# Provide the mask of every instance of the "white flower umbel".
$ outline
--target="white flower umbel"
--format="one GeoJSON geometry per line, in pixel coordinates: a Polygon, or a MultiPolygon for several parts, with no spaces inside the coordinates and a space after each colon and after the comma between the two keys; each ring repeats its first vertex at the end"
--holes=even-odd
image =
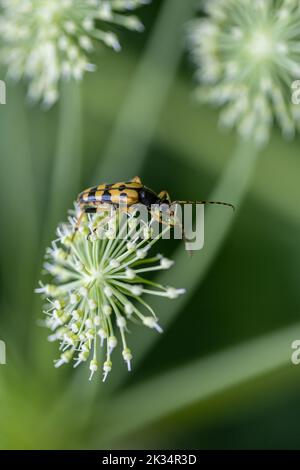
{"type": "Polygon", "coordinates": [[[70,79],[81,80],[85,72],[94,70],[95,66],[89,62],[88,55],[93,52],[96,40],[100,40],[118,52],[121,48],[117,35],[109,29],[113,24],[137,31],[143,31],[143,26],[139,19],[127,12],[147,3],[152,0],[0,0],[0,21],[1,61],[8,69],[8,75],[15,80],[26,79],[29,83],[29,96],[33,101],[42,100],[46,106],[50,106],[58,99],[59,89],[59,83],[61,79],[70,79]]]}
{"type": "MultiPolygon", "coordinates": [[[[78,231],[74,234],[76,221],[70,217],[69,223],[59,227],[57,231],[58,237],[47,251],[45,270],[52,280],[47,284],[41,283],[37,292],[42,294],[47,300],[45,311],[47,317],[45,323],[52,331],[49,341],[60,341],[61,357],[55,362],[56,368],[73,360],[76,368],[80,363],[90,360],[90,379],[101,367],[104,381],[112,367],[112,354],[117,345],[121,343],[123,360],[131,371],[132,354],[127,344],[127,333],[130,322],[135,322],[161,333],[162,329],[152,308],[143,298],[144,294],[176,299],[185,290],[162,286],[143,277],[146,273],[169,269],[173,263],[160,255],[148,256],[149,250],[163,234],[154,239],[145,236],[145,228],[151,229],[154,219],[137,226],[129,220],[128,225],[119,223],[119,219],[115,212],[106,212],[102,214],[85,216],[81,223],[78,231]],[[103,348],[102,355],[99,348],[103,348]]],[[[134,215],[128,216],[132,220],[134,215]]]]}
{"type": "Polygon", "coordinates": [[[197,69],[197,79],[200,83],[196,93],[201,101],[222,107],[220,119],[222,125],[230,128],[235,127],[241,136],[252,139],[260,146],[268,141],[272,124],[276,121],[286,138],[291,138],[299,128],[300,118],[300,107],[291,103],[291,83],[300,77],[300,4],[298,0],[209,0],[204,3],[204,17],[192,22],[189,34],[189,42],[193,59],[197,69]]]}

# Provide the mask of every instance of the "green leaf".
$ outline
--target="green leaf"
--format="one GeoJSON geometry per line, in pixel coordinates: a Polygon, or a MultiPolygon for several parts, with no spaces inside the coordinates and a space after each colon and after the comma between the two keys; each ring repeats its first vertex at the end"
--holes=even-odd
{"type": "MultiPolygon", "coordinates": [[[[168,414],[176,412],[184,407],[224,392],[230,388],[235,387],[245,382],[284,367],[292,366],[290,360],[292,343],[299,333],[300,324],[298,323],[285,329],[271,333],[224,351],[216,353],[210,357],[198,360],[169,372],[136,386],[133,386],[109,402],[108,417],[103,417],[105,425],[105,431],[100,445],[111,445],[114,441],[147,425],[163,417],[168,414]]],[[[96,424],[94,429],[98,429],[96,424]]]]}

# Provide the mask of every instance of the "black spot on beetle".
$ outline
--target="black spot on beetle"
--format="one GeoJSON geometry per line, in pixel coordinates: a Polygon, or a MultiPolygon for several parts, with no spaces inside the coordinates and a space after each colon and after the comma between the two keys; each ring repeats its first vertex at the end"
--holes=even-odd
{"type": "Polygon", "coordinates": [[[107,203],[111,202],[111,195],[109,190],[105,189],[103,192],[102,196],[101,197],[101,202],[103,203],[107,203]]]}
{"type": "Polygon", "coordinates": [[[88,201],[90,202],[94,202],[96,199],[96,192],[97,188],[93,188],[89,191],[88,196],[88,201]]]}
{"type": "Polygon", "coordinates": [[[96,207],[92,208],[94,207],[88,207],[84,209],[84,212],[88,214],[96,213],[97,212],[97,208],[96,207]]]}

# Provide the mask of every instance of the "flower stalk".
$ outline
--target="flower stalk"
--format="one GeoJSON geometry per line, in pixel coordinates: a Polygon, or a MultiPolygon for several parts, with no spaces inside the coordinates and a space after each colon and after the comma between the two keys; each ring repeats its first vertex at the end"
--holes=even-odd
{"type": "Polygon", "coordinates": [[[220,124],[228,128],[235,128],[240,136],[253,141],[259,146],[265,145],[269,139],[271,130],[275,121],[281,129],[285,138],[293,138],[300,127],[300,107],[292,103],[292,83],[300,76],[300,3],[296,0],[210,0],[202,2],[204,17],[192,21],[188,34],[191,53],[196,69],[196,79],[198,83],[196,94],[199,100],[221,108],[220,124]]]}
{"type": "Polygon", "coordinates": [[[74,360],[74,368],[90,359],[90,380],[99,368],[99,348],[105,349],[105,360],[102,367],[104,382],[112,368],[112,354],[120,342],[123,358],[128,370],[131,371],[132,353],[126,340],[130,322],[139,323],[162,334],[156,314],[148,302],[143,299],[144,294],[174,299],[184,293],[184,289],[163,286],[144,277],[150,272],[169,269],[174,263],[159,254],[149,257],[149,251],[169,227],[164,228],[158,237],[151,239],[152,226],[155,221],[152,217],[149,223],[143,222],[137,227],[135,214],[126,215],[126,224],[115,210],[108,211],[102,214],[88,215],[82,220],[78,231],[76,231],[76,218],[70,218],[69,223],[59,227],[57,231],[58,237],[47,251],[46,261],[44,265],[45,272],[52,278],[53,282],[48,284],[41,283],[37,291],[47,299],[45,310],[46,317],[45,326],[51,329],[50,341],[60,341],[61,356],[55,363],[55,368],[74,360]]]}

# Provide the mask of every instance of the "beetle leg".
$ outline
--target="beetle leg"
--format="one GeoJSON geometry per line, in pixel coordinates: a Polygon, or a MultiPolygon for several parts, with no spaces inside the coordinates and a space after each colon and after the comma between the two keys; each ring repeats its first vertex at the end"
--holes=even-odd
{"type": "MultiPolygon", "coordinates": [[[[112,207],[113,208],[115,209],[115,205],[106,203],[102,204],[99,204],[89,210],[87,208],[86,212],[92,213],[103,214],[106,212],[112,211],[112,207]]],[[[90,239],[91,235],[92,235],[96,232],[98,227],[97,227],[90,231],[90,232],[87,238],[90,239]]],[[[106,219],[101,219],[104,220],[106,219]]]]}
{"type": "Polygon", "coordinates": [[[162,202],[166,202],[170,204],[171,204],[171,199],[169,193],[166,191],[165,190],[161,191],[158,195],[158,197],[162,202]]]}
{"type": "MultiPolygon", "coordinates": [[[[170,214],[173,218],[173,220],[169,221],[169,222],[163,219],[161,212],[154,211],[150,213],[153,216],[154,220],[162,224],[163,225],[173,227],[177,226],[181,229],[181,233],[182,239],[186,245],[187,239],[184,230],[183,224],[177,219],[175,212],[171,210],[170,214]]],[[[192,253],[190,251],[188,252],[191,257],[192,253]]]]}
{"type": "Polygon", "coordinates": [[[80,209],[80,213],[77,219],[73,235],[71,240],[73,243],[76,234],[79,229],[83,216],[84,218],[85,212],[84,208],[81,207],[80,209]]]}
{"type": "MultiPolygon", "coordinates": [[[[176,224],[176,222],[171,220],[167,221],[163,216],[161,212],[161,211],[156,210],[154,211],[150,211],[151,213],[151,215],[155,221],[161,223],[162,225],[175,226],[176,224]]],[[[173,218],[174,213],[172,210],[170,213],[171,218],[172,216],[173,218]]]]}

